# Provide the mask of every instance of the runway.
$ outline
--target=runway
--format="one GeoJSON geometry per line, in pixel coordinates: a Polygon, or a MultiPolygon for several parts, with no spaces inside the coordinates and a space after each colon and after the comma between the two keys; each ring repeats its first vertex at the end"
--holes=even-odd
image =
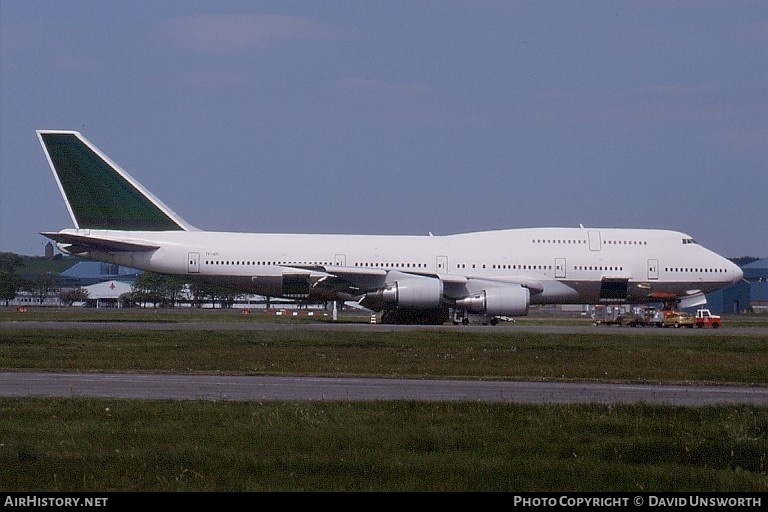
{"type": "Polygon", "coordinates": [[[269,401],[362,401],[372,400],[463,401],[540,404],[572,404],[576,403],[623,404],[640,403],[697,406],[720,404],[737,404],[768,405],[768,387],[673,385],[644,385],[611,383],[494,381],[292,377],[79,373],[3,372],[0,376],[0,396],[10,397],[107,398],[154,400],[269,401]]]}

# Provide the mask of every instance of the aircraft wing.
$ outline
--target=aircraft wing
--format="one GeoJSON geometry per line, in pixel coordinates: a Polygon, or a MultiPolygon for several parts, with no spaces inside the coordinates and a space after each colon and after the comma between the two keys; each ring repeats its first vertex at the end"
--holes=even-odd
{"type": "Polygon", "coordinates": [[[133,242],[112,240],[110,239],[67,233],[49,232],[43,232],[42,235],[55,241],[60,244],[64,245],[63,250],[72,254],[80,254],[91,251],[106,252],[139,252],[152,251],[158,249],[159,245],[153,245],[133,242]]]}
{"type": "Polygon", "coordinates": [[[446,298],[460,298],[474,293],[479,290],[491,288],[522,287],[527,288],[531,294],[537,294],[543,292],[544,286],[540,281],[524,276],[509,276],[501,278],[478,278],[449,274],[424,274],[382,269],[353,267],[332,266],[320,267],[327,275],[315,282],[314,286],[332,292],[343,293],[372,304],[379,299],[369,294],[388,287],[398,279],[414,278],[423,283],[427,281],[441,281],[446,298]]]}

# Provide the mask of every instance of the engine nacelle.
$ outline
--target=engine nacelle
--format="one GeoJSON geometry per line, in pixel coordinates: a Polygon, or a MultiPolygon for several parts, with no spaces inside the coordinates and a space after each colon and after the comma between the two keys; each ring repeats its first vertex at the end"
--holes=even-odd
{"type": "Polygon", "coordinates": [[[432,278],[413,276],[397,280],[388,284],[386,288],[377,293],[379,299],[387,303],[404,308],[437,308],[441,306],[443,295],[443,284],[441,280],[432,278]]]}
{"type": "Polygon", "coordinates": [[[530,293],[528,289],[518,285],[516,286],[512,285],[487,289],[480,292],[456,301],[456,308],[470,312],[494,316],[524,316],[528,314],[528,308],[530,301],[530,293]]]}

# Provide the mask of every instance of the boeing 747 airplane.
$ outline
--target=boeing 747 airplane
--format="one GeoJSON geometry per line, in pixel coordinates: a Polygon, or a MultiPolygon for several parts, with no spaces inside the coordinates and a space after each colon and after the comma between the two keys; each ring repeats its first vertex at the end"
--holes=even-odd
{"type": "Polygon", "coordinates": [[[76,131],[40,130],[37,134],[75,227],[41,234],[55,241],[62,252],[139,269],[227,286],[247,293],[309,301],[353,301],[363,308],[382,313],[382,323],[442,324],[451,310],[464,316],[482,315],[492,324],[500,317],[525,316],[531,304],[665,303],[669,307],[691,307],[706,302],[705,294],[741,281],[743,271],[730,261],[696,243],[692,237],[681,232],[653,229],[575,228],[550,227],[497,230],[438,236],[243,233],[202,231],[190,225],[76,131]]]}

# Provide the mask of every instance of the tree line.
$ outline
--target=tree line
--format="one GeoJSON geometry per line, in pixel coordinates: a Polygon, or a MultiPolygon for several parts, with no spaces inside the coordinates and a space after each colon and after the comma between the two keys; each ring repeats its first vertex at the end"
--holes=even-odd
{"type": "MultiPolygon", "coordinates": [[[[181,302],[188,302],[197,307],[207,303],[224,308],[231,307],[242,293],[228,288],[197,282],[188,282],[182,278],[149,272],[144,272],[137,277],[129,292],[121,295],[119,299],[121,306],[132,307],[150,304],[154,307],[172,307],[181,302]]],[[[26,275],[22,273],[26,258],[14,253],[0,252],[0,299],[7,307],[22,291],[30,294],[39,304],[43,304],[45,299],[56,294],[63,303],[69,306],[76,302],[83,302],[89,300],[86,288],[62,288],[63,278],[56,272],[37,272],[26,275]]]]}
{"type": "Polygon", "coordinates": [[[5,252],[0,252],[0,300],[4,301],[7,308],[10,301],[15,299],[20,291],[25,291],[30,293],[42,303],[55,287],[59,279],[58,274],[47,272],[37,273],[30,276],[21,275],[18,271],[24,266],[24,258],[17,254],[5,252]]]}

